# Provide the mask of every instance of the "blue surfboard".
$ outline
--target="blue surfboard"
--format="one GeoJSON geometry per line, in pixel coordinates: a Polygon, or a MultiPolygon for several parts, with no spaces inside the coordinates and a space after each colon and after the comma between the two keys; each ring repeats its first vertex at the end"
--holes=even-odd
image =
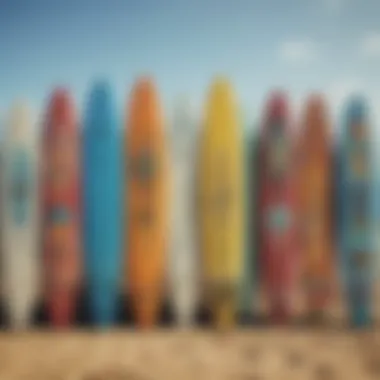
{"type": "Polygon", "coordinates": [[[368,107],[364,99],[357,97],[348,102],[344,117],[341,140],[339,163],[339,194],[340,252],[342,260],[342,276],[346,297],[350,321],[353,326],[359,327],[368,325],[372,319],[372,312],[371,307],[375,260],[374,232],[375,212],[375,185],[372,143],[373,139],[369,117],[368,107]]]}
{"type": "Polygon", "coordinates": [[[96,325],[105,326],[112,324],[115,320],[117,315],[117,302],[121,276],[122,256],[122,217],[123,213],[122,190],[122,143],[119,132],[119,121],[116,111],[115,101],[109,84],[100,82],[92,86],[86,110],[83,137],[83,188],[85,259],[85,269],[91,318],[96,325]]]}

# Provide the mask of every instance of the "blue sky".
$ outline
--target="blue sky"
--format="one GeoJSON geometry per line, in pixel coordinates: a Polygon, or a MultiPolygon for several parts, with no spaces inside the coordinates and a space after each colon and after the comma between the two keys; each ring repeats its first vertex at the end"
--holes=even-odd
{"type": "Polygon", "coordinates": [[[132,84],[138,75],[148,73],[155,77],[167,111],[177,95],[187,94],[198,109],[204,100],[209,82],[215,74],[223,73],[231,78],[242,105],[251,120],[256,118],[269,91],[279,86],[287,88],[296,106],[308,91],[321,90],[326,93],[335,112],[346,95],[356,90],[365,92],[372,101],[380,105],[380,0],[126,0],[53,1],[32,0],[0,0],[0,112],[6,110],[13,100],[21,97],[29,99],[35,107],[41,108],[54,85],[63,84],[71,89],[79,107],[83,105],[88,84],[96,77],[107,77],[114,85],[120,104],[125,103],[132,84]]]}

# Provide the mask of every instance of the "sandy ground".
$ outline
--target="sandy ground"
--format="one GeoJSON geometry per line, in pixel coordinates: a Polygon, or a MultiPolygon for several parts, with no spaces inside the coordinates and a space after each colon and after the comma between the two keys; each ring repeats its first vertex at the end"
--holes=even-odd
{"type": "Polygon", "coordinates": [[[380,380],[380,301],[380,289],[374,296],[376,323],[371,329],[355,331],[347,327],[346,315],[340,294],[335,298],[324,326],[313,327],[298,324],[286,327],[260,326],[245,328],[241,327],[229,332],[218,332],[211,329],[198,328],[186,330],[176,327],[146,331],[137,331],[130,329],[99,331],[87,329],[65,331],[35,330],[24,332],[0,331],[0,380],[215,380],[376,380],[380,380]]]}
{"type": "Polygon", "coordinates": [[[149,380],[223,379],[250,380],[269,379],[282,380],[315,379],[325,380],[332,379],[353,380],[380,379],[380,329],[374,329],[363,332],[348,332],[343,328],[329,328],[314,329],[290,328],[242,329],[232,332],[223,333],[207,330],[156,330],[148,332],[137,332],[130,330],[57,332],[37,331],[30,333],[0,333],[0,380],[59,380],[71,379],[92,380],[149,380]]]}

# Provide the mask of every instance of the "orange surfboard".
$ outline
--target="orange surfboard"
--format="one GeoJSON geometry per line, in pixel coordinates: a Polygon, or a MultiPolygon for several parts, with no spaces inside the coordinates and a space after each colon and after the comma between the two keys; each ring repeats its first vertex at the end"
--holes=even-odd
{"type": "Polygon", "coordinates": [[[301,127],[299,143],[299,173],[300,239],[300,243],[302,247],[303,273],[303,280],[307,310],[310,315],[321,316],[327,305],[331,291],[332,259],[333,248],[332,241],[331,199],[332,193],[332,157],[330,127],[326,107],[321,97],[314,95],[307,102],[301,127]]]}
{"type": "Polygon", "coordinates": [[[143,78],[137,82],[132,92],[126,136],[127,183],[126,192],[127,228],[127,275],[128,289],[131,301],[131,308],[138,326],[143,327],[150,327],[155,324],[161,307],[165,270],[166,259],[168,216],[167,204],[168,176],[168,169],[166,145],[161,111],[158,96],[153,82],[149,79],[143,78]]]}

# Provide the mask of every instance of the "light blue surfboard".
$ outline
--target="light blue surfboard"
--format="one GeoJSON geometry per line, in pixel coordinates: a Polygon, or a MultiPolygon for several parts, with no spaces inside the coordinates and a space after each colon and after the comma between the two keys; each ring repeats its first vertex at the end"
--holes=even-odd
{"type": "Polygon", "coordinates": [[[101,326],[106,326],[115,322],[117,314],[117,303],[122,270],[122,226],[123,216],[122,187],[122,144],[114,97],[110,85],[105,82],[94,83],[90,93],[87,106],[85,110],[85,120],[83,134],[83,187],[85,262],[85,268],[90,314],[94,323],[101,326]]]}
{"type": "Polygon", "coordinates": [[[338,189],[339,193],[338,200],[340,208],[339,213],[340,235],[340,247],[342,276],[346,297],[350,321],[353,326],[359,327],[367,325],[372,321],[372,289],[374,276],[375,258],[374,233],[375,217],[375,175],[373,161],[374,153],[372,148],[373,134],[369,118],[369,111],[365,100],[356,96],[348,102],[344,116],[339,157],[339,184],[338,189]]]}

